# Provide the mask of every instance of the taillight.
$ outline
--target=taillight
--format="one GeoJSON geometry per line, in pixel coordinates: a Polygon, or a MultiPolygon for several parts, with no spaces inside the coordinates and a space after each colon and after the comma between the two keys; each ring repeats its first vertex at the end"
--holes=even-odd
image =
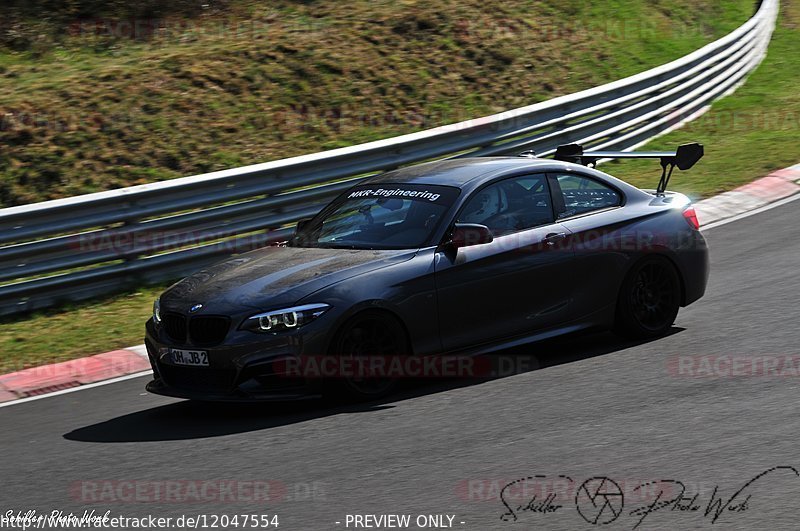
{"type": "Polygon", "coordinates": [[[700,224],[694,207],[690,206],[684,210],[682,215],[689,225],[696,230],[699,230],[700,224]]]}

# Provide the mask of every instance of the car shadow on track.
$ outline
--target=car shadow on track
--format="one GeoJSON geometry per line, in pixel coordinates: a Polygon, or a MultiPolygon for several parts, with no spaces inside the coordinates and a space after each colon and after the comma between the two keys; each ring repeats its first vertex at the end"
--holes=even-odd
{"type": "MultiPolygon", "coordinates": [[[[301,402],[250,404],[213,404],[182,401],[139,411],[76,429],[64,435],[67,440],[98,443],[165,441],[214,437],[274,428],[338,414],[367,413],[392,408],[396,402],[448,391],[453,389],[484,384],[507,377],[600,356],[644,344],[649,341],[624,341],[609,333],[598,333],[549,340],[533,345],[507,350],[497,355],[512,362],[505,366],[502,377],[437,379],[403,385],[400,390],[381,400],[352,404],[343,404],[322,400],[312,400],[301,402]]],[[[670,335],[679,333],[685,329],[672,327],[670,335]]]]}

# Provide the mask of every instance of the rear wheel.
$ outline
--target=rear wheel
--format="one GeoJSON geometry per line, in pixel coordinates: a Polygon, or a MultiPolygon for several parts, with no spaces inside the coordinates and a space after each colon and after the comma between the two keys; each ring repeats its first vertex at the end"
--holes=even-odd
{"type": "Polygon", "coordinates": [[[396,318],[379,312],[370,312],[355,317],[346,323],[337,334],[332,346],[331,354],[351,363],[339,363],[340,367],[356,368],[355,374],[345,374],[332,380],[328,386],[328,391],[339,397],[351,399],[375,399],[386,395],[396,388],[398,380],[387,376],[382,367],[388,367],[391,359],[404,357],[410,354],[409,344],[404,328],[396,318]],[[359,367],[368,369],[362,372],[359,367]]]}
{"type": "Polygon", "coordinates": [[[638,338],[653,338],[666,334],[674,322],[680,307],[680,279],[674,266],[666,258],[656,256],[646,258],[635,265],[626,278],[619,294],[616,313],[615,332],[627,337],[638,338]]]}

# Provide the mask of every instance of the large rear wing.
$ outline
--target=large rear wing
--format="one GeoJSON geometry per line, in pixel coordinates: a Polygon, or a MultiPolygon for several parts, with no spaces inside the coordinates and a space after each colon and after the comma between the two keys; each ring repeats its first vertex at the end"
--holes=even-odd
{"type": "Polygon", "coordinates": [[[663,172],[656,191],[658,195],[664,193],[675,166],[683,171],[692,168],[704,155],[704,148],[702,144],[696,143],[681,144],[675,152],[646,152],[604,151],[584,151],[582,146],[575,144],[558,146],[554,159],[594,167],[599,159],[659,159],[663,172]]]}

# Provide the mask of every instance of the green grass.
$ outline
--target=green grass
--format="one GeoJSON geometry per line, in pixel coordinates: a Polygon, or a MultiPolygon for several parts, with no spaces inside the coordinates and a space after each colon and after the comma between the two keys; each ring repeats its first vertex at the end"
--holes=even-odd
{"type": "MultiPolygon", "coordinates": [[[[578,0],[521,1],[510,4],[501,0],[461,0],[388,2],[321,0],[306,4],[285,0],[266,4],[253,0],[181,1],[179,13],[155,11],[165,21],[166,33],[138,41],[119,35],[92,34],[74,21],[83,8],[104,5],[98,0],[72,0],[62,12],[54,8],[36,13],[36,7],[58,5],[48,0],[34,0],[23,12],[0,5],[0,18],[19,35],[15,41],[0,33],[0,206],[9,206],[172,178],[287,157],[379,139],[498,112],[611,81],[680,57],[741,24],[752,14],[752,0],[616,0],[601,2],[578,0]],[[212,4],[213,9],[191,11],[194,4],[212,4]]],[[[125,20],[136,9],[114,0],[99,18],[117,12],[125,20]]],[[[130,5],[156,6],[168,4],[143,0],[130,5]]]]}
{"type": "MultiPolygon", "coordinates": [[[[519,20],[526,25],[572,17],[579,21],[603,8],[577,1],[538,4],[510,11],[501,2],[454,3],[442,11],[411,2],[378,7],[373,22],[357,24],[347,46],[336,46],[325,32],[314,42],[286,27],[256,48],[244,43],[203,55],[190,44],[134,44],[122,46],[113,57],[68,47],[69,62],[45,76],[42,64],[56,65],[56,55],[49,52],[35,60],[24,53],[0,55],[0,64],[19,74],[20,85],[9,85],[0,73],[0,97],[0,109],[12,102],[53,102],[58,91],[69,91],[77,108],[96,106],[110,111],[132,105],[147,121],[110,125],[108,129],[43,134],[32,128],[36,140],[0,153],[0,173],[13,200],[38,199],[121,185],[191,173],[232,163],[245,164],[394,135],[518,106],[628,75],[685,54],[747,19],[752,2],[613,2],[601,4],[621,10],[602,30],[588,29],[561,36],[567,42],[536,42],[513,48],[500,37],[472,31],[463,36],[452,30],[458,20],[519,20]],[[243,102],[215,89],[196,87],[192,80],[212,78],[220,67],[215,53],[243,86],[243,102]],[[39,189],[35,180],[14,181],[22,174],[4,171],[3,164],[25,171],[67,166],[54,187],[39,189]],[[142,80],[141,76],[163,79],[154,96],[119,80],[142,80]],[[640,14],[650,15],[655,25],[621,31],[615,20],[636,20],[640,14]],[[76,151],[83,153],[84,171],[76,181],[70,168],[76,151]],[[178,159],[160,167],[160,151],[147,154],[161,145],[178,159]],[[688,29],[666,29],[667,13],[685,21],[688,29]],[[88,76],[100,83],[80,95],[77,80],[88,76]],[[347,67],[343,75],[327,71],[338,63],[347,67]],[[711,22],[706,25],[689,24],[695,15],[711,22]],[[407,24],[438,29],[405,31],[407,24]],[[510,60],[501,53],[489,54],[495,46],[511,55],[510,60]],[[159,106],[152,115],[141,110],[148,105],[159,106]],[[379,48],[363,47],[373,40],[381,43],[379,48]],[[260,92],[246,83],[268,86],[260,92]],[[276,111],[283,125],[275,127],[276,111]],[[263,62],[259,54],[275,55],[263,62]],[[223,129],[236,125],[235,134],[223,129]],[[31,157],[24,165],[18,158],[31,157]]],[[[800,107],[797,93],[799,1],[784,2],[780,22],[765,63],[734,95],[718,102],[704,118],[652,143],[655,148],[669,148],[691,139],[706,143],[707,157],[689,172],[674,175],[671,187],[697,196],[717,193],[800,161],[798,126],[800,107]]],[[[143,324],[162,286],[0,322],[0,373],[142,343],[143,324]]],[[[606,164],[603,169],[644,187],[654,187],[659,175],[651,163],[606,164]]],[[[331,2],[317,2],[319,25],[371,9],[361,2],[342,7],[342,15],[333,16],[331,2]]],[[[291,7],[298,13],[308,13],[304,4],[291,7]]]]}
{"type": "Polygon", "coordinates": [[[143,342],[144,324],[151,314],[153,301],[166,286],[144,288],[136,291],[82,304],[40,312],[23,318],[9,319],[0,322],[0,348],[2,352],[0,359],[0,374],[44,364],[67,360],[140,344],[143,342]]]}
{"type": "MultiPolygon", "coordinates": [[[[681,129],[650,142],[647,147],[658,150],[673,149],[681,143],[695,141],[705,144],[706,155],[695,167],[686,172],[675,171],[669,188],[686,193],[695,198],[711,196],[734,188],[776,170],[800,163],[800,93],[798,89],[800,62],[800,1],[783,2],[779,22],[765,61],[734,94],[715,103],[709,112],[681,129]]],[[[661,170],[650,162],[626,162],[604,164],[603,170],[641,187],[655,187],[661,170]]]]}

